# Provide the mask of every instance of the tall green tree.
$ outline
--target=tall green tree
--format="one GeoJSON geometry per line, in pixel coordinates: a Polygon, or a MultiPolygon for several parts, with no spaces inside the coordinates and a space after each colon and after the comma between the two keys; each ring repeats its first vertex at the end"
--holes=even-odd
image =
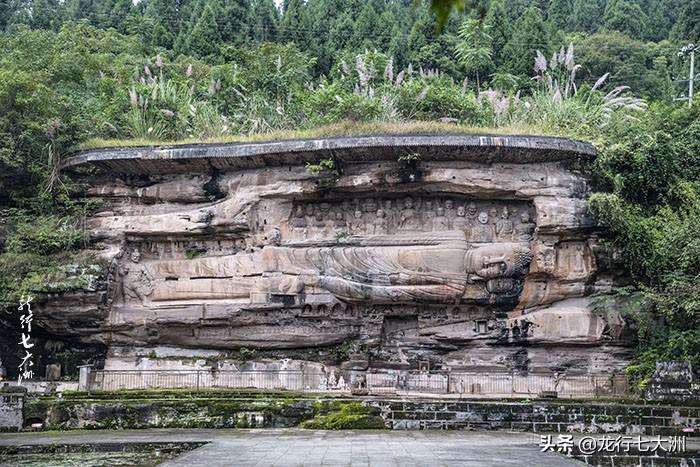
{"type": "Polygon", "coordinates": [[[547,21],[555,28],[561,30],[567,30],[573,11],[573,3],[569,0],[552,0],[552,1],[547,12],[547,21]]]}
{"type": "Polygon", "coordinates": [[[593,33],[599,29],[602,18],[602,12],[605,4],[605,0],[574,0],[573,3],[571,16],[567,28],[568,31],[593,33]]]}
{"type": "Polygon", "coordinates": [[[386,25],[391,25],[390,39],[387,48],[387,55],[393,58],[395,68],[400,69],[405,68],[408,64],[407,58],[408,56],[408,36],[407,32],[408,28],[396,15],[396,11],[387,9],[382,15],[382,22],[386,25]]]}
{"type": "Polygon", "coordinates": [[[685,2],[681,0],[661,0],[657,1],[651,1],[647,2],[645,12],[648,18],[648,24],[646,38],[650,40],[658,42],[669,37],[670,31],[672,26],[677,23],[681,8],[685,2]]]}
{"type": "Polygon", "coordinates": [[[32,11],[30,24],[33,29],[57,29],[59,24],[58,12],[59,12],[59,0],[34,0],[32,3],[32,11]]]}
{"type": "Polygon", "coordinates": [[[492,38],[489,32],[489,26],[480,20],[467,20],[461,26],[458,33],[459,41],[456,48],[456,55],[458,59],[468,72],[474,72],[476,75],[476,91],[479,92],[480,88],[480,79],[479,72],[484,70],[492,64],[492,47],[491,49],[492,38]]]}
{"type": "Polygon", "coordinates": [[[177,30],[176,37],[174,43],[173,48],[176,53],[189,54],[188,39],[194,29],[202,14],[205,6],[206,0],[190,0],[185,2],[184,2],[178,12],[180,26],[177,30]]]}
{"type": "Polygon", "coordinates": [[[366,49],[371,50],[376,48],[382,50],[382,45],[389,42],[384,40],[386,24],[382,24],[380,14],[383,12],[378,8],[381,8],[377,1],[371,0],[365,3],[356,20],[354,25],[350,47],[359,52],[366,49]]]}
{"type": "Polygon", "coordinates": [[[504,2],[506,6],[505,10],[508,20],[511,24],[515,24],[524,14],[527,9],[532,6],[532,0],[513,0],[506,3],[504,2]]]}
{"type": "Polygon", "coordinates": [[[100,3],[95,0],[67,0],[65,4],[69,15],[69,19],[73,21],[78,21],[82,19],[86,19],[90,25],[99,26],[102,24],[102,17],[100,9],[100,3]]]}
{"type": "Polygon", "coordinates": [[[603,28],[609,31],[618,31],[628,35],[634,38],[642,38],[646,36],[648,27],[647,23],[648,19],[646,15],[642,10],[641,5],[637,2],[633,0],[608,0],[603,17],[603,28]]]}
{"type": "Polygon", "coordinates": [[[664,48],[631,38],[627,35],[617,31],[610,32],[602,31],[584,38],[576,43],[578,62],[582,67],[578,73],[579,77],[587,82],[592,83],[605,73],[610,73],[608,80],[609,86],[629,86],[635,95],[651,98],[661,98],[666,92],[667,82],[669,73],[667,64],[672,60],[672,48],[664,48]]]}
{"type": "Polygon", "coordinates": [[[150,31],[148,34],[147,41],[150,45],[169,49],[173,49],[180,30],[184,27],[183,8],[185,5],[185,0],[176,1],[164,0],[149,0],[144,12],[144,16],[149,19],[150,31]]]}
{"type": "Polygon", "coordinates": [[[246,43],[249,36],[250,6],[248,0],[216,0],[212,6],[216,14],[217,23],[219,27],[222,40],[227,43],[242,44],[246,43]]]}
{"type": "Polygon", "coordinates": [[[0,31],[5,31],[15,10],[14,9],[14,2],[7,0],[0,0],[0,31]]]}
{"type": "Polygon", "coordinates": [[[491,44],[493,64],[496,69],[500,69],[503,65],[504,61],[504,50],[512,35],[513,24],[509,22],[508,17],[505,12],[504,0],[495,0],[491,5],[484,21],[489,28],[489,33],[492,39],[491,44]]]}
{"type": "Polygon", "coordinates": [[[207,57],[218,53],[220,44],[222,39],[213,8],[208,2],[205,6],[192,31],[187,38],[187,48],[190,53],[200,57],[207,57]]]}
{"type": "MultiPolygon", "coordinates": [[[[313,33],[312,26],[308,19],[306,8],[302,0],[285,0],[283,4],[283,12],[280,24],[280,40],[283,42],[294,42],[298,47],[303,48],[312,41],[310,40],[313,33]]],[[[314,25],[315,28],[320,25],[314,25]]],[[[350,34],[351,30],[346,32],[350,34]]]]}
{"type": "Polygon", "coordinates": [[[550,31],[544,21],[540,10],[535,7],[530,7],[525,12],[523,16],[515,23],[514,32],[504,51],[504,63],[505,71],[519,76],[528,78],[534,75],[533,67],[535,55],[538,50],[548,56],[551,48],[550,41],[550,31]]]}
{"type": "Polygon", "coordinates": [[[257,42],[271,42],[276,41],[278,36],[279,14],[273,0],[253,0],[251,7],[250,26],[250,34],[253,40],[257,42]]]}
{"type": "Polygon", "coordinates": [[[427,8],[417,8],[417,15],[408,38],[408,60],[416,70],[420,67],[426,69],[437,69],[442,73],[460,81],[464,78],[464,68],[454,60],[453,52],[458,42],[456,34],[459,24],[456,15],[451,16],[445,25],[442,33],[436,37],[434,27],[436,19],[435,14],[427,8]]]}
{"type": "Polygon", "coordinates": [[[690,42],[695,43],[700,43],[700,0],[688,0],[682,9],[677,22],[672,28],[670,37],[673,41],[686,43],[690,42]]]}
{"type": "Polygon", "coordinates": [[[134,4],[132,0],[115,0],[112,2],[107,2],[106,5],[111,5],[111,9],[104,11],[104,19],[103,23],[104,27],[110,27],[125,35],[129,31],[130,23],[135,12],[134,4]]]}

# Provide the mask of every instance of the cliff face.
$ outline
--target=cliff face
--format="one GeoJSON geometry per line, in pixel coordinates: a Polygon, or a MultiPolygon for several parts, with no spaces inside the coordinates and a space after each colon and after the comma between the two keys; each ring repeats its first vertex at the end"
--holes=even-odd
{"type": "Polygon", "coordinates": [[[42,325],[56,333],[118,348],[162,346],[205,349],[311,349],[352,341],[369,351],[347,356],[346,367],[409,367],[425,360],[455,369],[484,370],[560,370],[605,372],[622,368],[629,356],[627,324],[613,312],[593,313],[586,296],[610,282],[599,273],[595,255],[598,240],[595,224],[586,212],[587,180],[573,169],[580,158],[592,157],[592,146],[554,138],[447,136],[348,138],[241,145],[200,146],[162,149],[140,148],[94,151],[67,160],[72,171],[94,165],[90,195],[102,199],[104,207],[88,221],[92,249],[109,264],[104,286],[95,293],[54,295],[44,308],[42,325]],[[319,174],[307,172],[304,162],[332,161],[334,166],[319,174]]]}

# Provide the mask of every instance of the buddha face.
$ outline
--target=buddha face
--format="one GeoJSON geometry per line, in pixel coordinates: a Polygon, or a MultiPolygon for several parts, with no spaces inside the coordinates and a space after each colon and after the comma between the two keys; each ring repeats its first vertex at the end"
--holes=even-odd
{"type": "Polygon", "coordinates": [[[413,199],[409,197],[407,198],[406,198],[404,202],[405,206],[405,208],[410,209],[412,209],[413,205],[413,199]]]}
{"type": "Polygon", "coordinates": [[[362,216],[362,212],[358,210],[357,209],[354,213],[354,217],[357,219],[360,219],[362,216]]]}
{"type": "Polygon", "coordinates": [[[430,201],[426,201],[426,205],[425,203],[426,209],[428,211],[432,211],[432,202],[430,201]]]}
{"type": "Polygon", "coordinates": [[[485,212],[481,212],[480,214],[479,212],[478,219],[479,223],[484,224],[485,224],[488,222],[489,218],[488,214],[485,212]]]}
{"type": "Polygon", "coordinates": [[[384,211],[382,209],[378,209],[376,213],[376,216],[380,218],[383,218],[385,215],[384,211]]]}
{"type": "Polygon", "coordinates": [[[440,207],[438,207],[437,210],[437,216],[443,216],[444,214],[444,208],[440,207]]]}
{"type": "Polygon", "coordinates": [[[475,203],[474,202],[470,202],[467,207],[467,212],[468,212],[470,216],[475,216],[477,212],[477,207],[475,203]]]}
{"type": "Polygon", "coordinates": [[[453,209],[453,201],[449,199],[445,201],[445,209],[453,209]]]}
{"type": "Polygon", "coordinates": [[[466,213],[466,211],[464,207],[463,206],[459,206],[457,209],[457,216],[462,217],[464,217],[466,213]]]}

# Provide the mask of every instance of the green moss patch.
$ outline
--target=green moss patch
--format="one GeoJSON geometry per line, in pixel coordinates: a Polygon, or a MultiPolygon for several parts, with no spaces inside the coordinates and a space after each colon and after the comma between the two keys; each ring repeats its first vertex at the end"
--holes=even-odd
{"type": "Polygon", "coordinates": [[[384,420],[380,417],[380,408],[364,406],[356,402],[347,402],[335,401],[329,404],[314,403],[314,408],[318,413],[313,419],[300,423],[302,428],[312,429],[333,430],[360,429],[385,429],[384,420]]]}

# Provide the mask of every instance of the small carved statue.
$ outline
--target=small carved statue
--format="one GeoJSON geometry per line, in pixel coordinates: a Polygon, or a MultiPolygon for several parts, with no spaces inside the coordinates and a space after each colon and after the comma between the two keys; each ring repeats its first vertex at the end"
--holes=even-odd
{"type": "Polygon", "coordinates": [[[404,209],[401,210],[401,215],[399,221],[399,230],[412,231],[421,230],[421,222],[418,211],[414,207],[414,201],[412,197],[407,197],[404,201],[404,209]]]}
{"type": "Polygon", "coordinates": [[[314,229],[316,233],[319,237],[324,237],[326,234],[326,221],[324,217],[323,212],[319,210],[315,213],[314,229]]]}
{"type": "Polygon", "coordinates": [[[444,209],[445,215],[449,221],[451,221],[457,216],[455,207],[454,209],[454,204],[451,198],[444,201],[446,202],[445,203],[444,209]]]}
{"type": "Polygon", "coordinates": [[[397,214],[394,208],[392,199],[388,199],[383,202],[384,206],[383,208],[387,222],[387,233],[392,233],[395,231],[397,223],[397,214]]]}
{"type": "Polygon", "coordinates": [[[377,206],[373,198],[367,198],[364,203],[363,205],[363,209],[362,210],[366,213],[372,213],[376,212],[377,206]]]}
{"type": "Polygon", "coordinates": [[[437,215],[433,218],[432,223],[432,230],[437,232],[438,231],[445,231],[449,230],[449,221],[445,214],[445,210],[441,207],[437,207],[437,215]]]}
{"type": "Polygon", "coordinates": [[[335,218],[333,222],[334,224],[333,229],[335,233],[338,233],[343,232],[347,230],[347,224],[344,218],[344,213],[341,211],[336,211],[335,214],[335,218]]]}
{"type": "Polygon", "coordinates": [[[492,224],[495,224],[499,218],[498,211],[496,207],[492,207],[488,212],[489,219],[492,224]]]}
{"type": "Polygon", "coordinates": [[[307,223],[309,226],[313,225],[313,224],[315,220],[315,216],[314,215],[316,210],[313,204],[309,203],[308,205],[307,203],[305,210],[305,214],[307,219],[307,223]]]}
{"type": "Polygon", "coordinates": [[[468,203],[466,210],[467,213],[466,217],[471,221],[476,221],[477,215],[477,208],[476,204],[472,201],[468,203]]]}
{"type": "Polygon", "coordinates": [[[477,218],[478,222],[473,226],[471,234],[471,240],[474,242],[493,242],[493,230],[492,225],[489,224],[489,215],[485,212],[480,212],[477,218]]]}
{"type": "Polygon", "coordinates": [[[508,208],[504,206],[501,214],[501,218],[497,221],[495,229],[496,235],[499,240],[511,240],[513,235],[514,226],[512,220],[509,219],[509,215],[508,208]]]}
{"type": "Polygon", "coordinates": [[[530,217],[528,211],[523,211],[520,216],[520,223],[514,226],[514,241],[524,242],[532,239],[535,228],[535,224],[530,221],[530,217]]]}
{"type": "Polygon", "coordinates": [[[433,225],[432,221],[435,216],[435,212],[433,209],[433,204],[431,200],[427,200],[424,206],[425,210],[421,214],[422,223],[426,230],[430,231],[433,225]]]}
{"type": "Polygon", "coordinates": [[[270,244],[274,246],[279,246],[281,243],[281,232],[279,228],[278,227],[274,227],[270,233],[268,237],[270,244]]]}
{"type": "Polygon", "coordinates": [[[388,223],[383,210],[379,208],[376,213],[376,217],[373,222],[373,234],[378,235],[387,235],[387,225],[388,223]]]}
{"type": "Polygon", "coordinates": [[[458,206],[456,212],[456,216],[452,222],[452,229],[462,231],[466,233],[468,231],[469,223],[466,217],[466,210],[464,206],[458,206]]]}
{"type": "Polygon", "coordinates": [[[154,287],[154,279],[145,267],[140,262],[141,255],[139,250],[135,248],[131,251],[130,258],[131,264],[124,264],[120,269],[119,273],[122,284],[122,289],[124,300],[133,299],[139,299],[144,307],[150,304],[149,296],[153,293],[154,287]]]}
{"type": "Polygon", "coordinates": [[[319,205],[319,210],[322,214],[323,218],[327,220],[330,216],[330,210],[331,206],[328,202],[324,202],[319,205]]]}
{"type": "Polygon", "coordinates": [[[556,250],[550,245],[543,245],[538,249],[537,256],[537,261],[538,269],[543,272],[549,274],[554,273],[556,266],[556,250]]]}
{"type": "Polygon", "coordinates": [[[585,262],[583,245],[579,244],[575,246],[574,257],[574,265],[573,269],[575,273],[580,273],[584,272],[584,268],[585,262]]]}
{"type": "Polygon", "coordinates": [[[350,232],[354,235],[364,235],[366,232],[365,222],[362,218],[362,211],[356,210],[354,213],[354,218],[350,222],[350,232]]]}

